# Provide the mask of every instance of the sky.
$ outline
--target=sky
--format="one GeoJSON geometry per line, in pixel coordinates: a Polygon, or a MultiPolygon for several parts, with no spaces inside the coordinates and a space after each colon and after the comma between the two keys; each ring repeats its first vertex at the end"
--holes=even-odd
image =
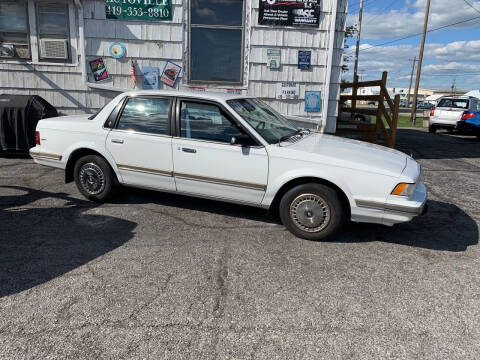
{"type": "MultiPolygon", "coordinates": [[[[449,89],[454,81],[457,89],[471,90],[480,88],[480,0],[431,0],[431,5],[425,49],[420,88],[449,89]]],[[[425,12],[426,0],[364,0],[364,7],[359,58],[359,75],[363,80],[380,79],[382,71],[388,71],[388,87],[408,87],[414,56],[418,57],[425,12]]],[[[347,40],[348,48],[344,54],[352,56],[348,63],[349,71],[342,76],[345,80],[352,80],[353,73],[356,37],[347,40]]],[[[347,25],[357,24],[360,0],[349,0],[347,25]]]]}

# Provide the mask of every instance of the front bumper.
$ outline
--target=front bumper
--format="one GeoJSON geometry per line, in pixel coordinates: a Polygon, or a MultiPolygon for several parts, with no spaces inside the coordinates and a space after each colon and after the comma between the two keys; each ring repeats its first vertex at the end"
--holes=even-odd
{"type": "Polygon", "coordinates": [[[386,202],[382,203],[370,201],[356,200],[356,204],[358,207],[372,212],[371,217],[376,217],[380,215],[382,220],[381,221],[379,216],[377,222],[381,222],[382,224],[391,226],[395,224],[410,221],[416,216],[425,214],[428,208],[427,205],[427,191],[425,185],[421,182],[419,182],[413,194],[408,198],[393,195],[388,198],[386,202]]]}
{"type": "Polygon", "coordinates": [[[425,185],[421,182],[419,182],[414,192],[410,198],[406,199],[399,196],[390,196],[384,206],[384,214],[383,223],[387,225],[392,225],[398,223],[410,221],[416,216],[425,214],[428,208],[427,205],[427,191],[425,185]]]}

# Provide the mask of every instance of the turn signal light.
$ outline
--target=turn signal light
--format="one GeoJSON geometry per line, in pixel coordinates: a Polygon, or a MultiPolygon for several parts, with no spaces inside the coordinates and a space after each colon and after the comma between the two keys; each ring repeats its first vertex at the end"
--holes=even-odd
{"type": "Polygon", "coordinates": [[[38,131],[36,131],[35,135],[36,141],[36,145],[41,145],[40,138],[40,132],[38,131]]]}
{"type": "Polygon", "coordinates": [[[463,114],[461,119],[463,120],[467,120],[472,118],[476,116],[476,114],[468,112],[463,114]]]}
{"type": "Polygon", "coordinates": [[[402,196],[411,196],[413,193],[416,187],[416,184],[406,183],[400,183],[394,188],[391,194],[393,195],[402,196]]]}

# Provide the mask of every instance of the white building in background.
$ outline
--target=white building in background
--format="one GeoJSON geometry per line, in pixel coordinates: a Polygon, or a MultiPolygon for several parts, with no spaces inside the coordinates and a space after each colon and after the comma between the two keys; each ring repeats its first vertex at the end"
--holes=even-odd
{"type": "Polygon", "coordinates": [[[0,93],[40,95],[64,113],[91,112],[101,107],[121,91],[133,89],[131,74],[133,61],[138,88],[153,86],[168,88],[168,76],[173,77],[174,88],[189,88],[201,91],[223,91],[238,92],[259,97],[284,114],[301,117],[316,124],[324,131],[335,132],[341,71],[347,0],[274,1],[256,0],[200,0],[0,0],[0,93]],[[306,108],[306,95],[309,91],[307,104],[315,108],[306,108]],[[320,91],[322,99],[316,104],[320,91]]]}

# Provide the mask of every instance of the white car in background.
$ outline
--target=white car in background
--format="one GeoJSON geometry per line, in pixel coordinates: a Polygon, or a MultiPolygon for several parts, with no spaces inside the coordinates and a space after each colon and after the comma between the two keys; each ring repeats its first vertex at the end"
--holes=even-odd
{"type": "Polygon", "coordinates": [[[439,99],[437,105],[431,110],[429,120],[429,132],[434,133],[439,129],[456,130],[458,122],[462,119],[462,115],[466,112],[473,111],[471,112],[480,111],[480,100],[474,97],[464,96],[455,97],[449,96],[447,97],[443,97],[439,99]]]}
{"type": "Polygon", "coordinates": [[[36,163],[65,170],[66,182],[75,181],[79,190],[85,197],[94,201],[106,201],[117,184],[244,204],[278,210],[283,224],[294,234],[302,238],[316,240],[323,239],[338,230],[345,220],[391,225],[408,221],[425,210],[427,195],[425,187],[421,181],[421,167],[412,158],[398,151],[375,145],[312,132],[298,128],[284,117],[256,98],[228,94],[169,91],[139,91],[119,95],[95,115],[58,117],[39,121],[37,128],[37,146],[29,150],[36,163]]]}

